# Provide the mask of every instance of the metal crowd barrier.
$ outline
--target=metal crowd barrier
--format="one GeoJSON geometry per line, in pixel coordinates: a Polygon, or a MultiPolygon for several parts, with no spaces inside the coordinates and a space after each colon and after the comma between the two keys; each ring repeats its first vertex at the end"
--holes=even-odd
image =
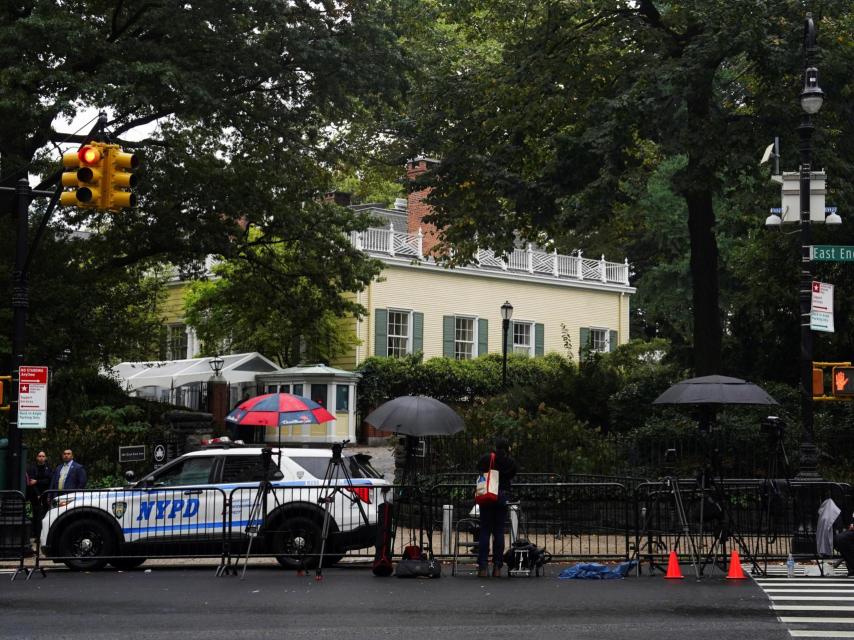
{"type": "Polygon", "coordinates": [[[176,557],[225,557],[229,515],[225,492],[221,489],[208,487],[152,487],[148,488],[90,490],[66,492],[54,491],[44,492],[45,510],[39,544],[42,557],[52,561],[65,563],[78,570],[98,570],[108,564],[120,569],[134,568],[149,558],[176,557]]]}
{"type": "MultiPolygon", "coordinates": [[[[468,544],[477,540],[477,522],[473,501],[474,483],[469,481],[421,487],[407,486],[380,487],[356,484],[352,487],[270,486],[268,492],[247,484],[231,488],[193,487],[162,487],[45,493],[45,514],[33,569],[42,569],[42,562],[55,561],[85,570],[111,566],[124,569],[136,567],[149,558],[219,558],[221,567],[231,567],[242,558],[273,558],[289,569],[310,569],[317,565],[325,517],[330,516],[325,563],[373,559],[378,506],[390,498],[395,504],[397,527],[392,553],[398,559],[409,544],[431,549],[436,557],[452,557],[459,527],[468,544]]],[[[818,559],[815,548],[816,512],[824,499],[831,497],[844,512],[852,513],[851,486],[837,483],[785,481],[771,485],[759,480],[729,479],[702,487],[694,478],[678,480],[678,492],[685,509],[685,527],[679,520],[672,484],[662,481],[641,483],[632,489],[620,482],[522,482],[513,486],[507,527],[513,537],[524,538],[547,551],[556,559],[624,560],[634,557],[653,564],[665,563],[668,552],[687,553],[686,528],[702,556],[738,545],[765,567],[768,561],[785,559],[791,550],[798,559],[818,559]],[[729,547],[719,545],[724,533],[729,547]]],[[[20,492],[0,491],[0,556],[17,560],[19,573],[31,548],[26,499],[20,492]]],[[[471,543],[464,554],[472,556],[471,543]]]]}
{"type": "MultiPolygon", "coordinates": [[[[631,538],[631,499],[624,485],[617,483],[542,483],[514,485],[511,492],[508,528],[515,525],[514,518],[518,520],[518,531],[513,531],[513,537],[523,538],[539,547],[546,549],[555,559],[571,559],[594,558],[615,560],[628,558],[631,538]]],[[[445,524],[440,537],[443,542],[449,539],[449,526],[452,530],[461,519],[475,518],[472,484],[460,485],[439,485],[430,491],[433,531],[445,524]]],[[[434,545],[434,549],[443,548],[442,556],[454,553],[447,545],[434,545]]]]}
{"type": "Polygon", "coordinates": [[[726,479],[706,482],[702,488],[696,478],[642,483],[635,491],[634,551],[636,556],[652,565],[662,565],[671,550],[681,555],[692,553],[690,542],[695,545],[699,561],[704,565],[715,564],[724,565],[727,553],[734,549],[739,550],[742,561],[755,562],[764,573],[769,561],[785,560],[790,552],[798,560],[820,560],[816,547],[816,533],[819,507],[826,498],[832,498],[844,513],[851,513],[851,491],[848,485],[829,482],[808,482],[788,480],[726,479]],[[684,510],[684,523],[680,518],[677,503],[676,492],[684,510]]]}
{"type": "Polygon", "coordinates": [[[20,491],[4,490],[0,492],[0,558],[7,560],[17,560],[18,564],[12,576],[13,581],[22,573],[26,574],[28,580],[31,574],[24,566],[25,558],[33,554],[30,542],[30,519],[27,513],[27,501],[20,491]]]}

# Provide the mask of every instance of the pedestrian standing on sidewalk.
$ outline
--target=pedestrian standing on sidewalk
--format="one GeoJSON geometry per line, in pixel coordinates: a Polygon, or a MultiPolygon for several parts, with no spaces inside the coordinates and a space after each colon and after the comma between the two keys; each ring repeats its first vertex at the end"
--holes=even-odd
{"type": "Polygon", "coordinates": [[[44,494],[50,487],[52,475],[52,470],[47,461],[46,455],[44,451],[39,451],[36,457],[35,463],[29,466],[27,470],[28,481],[27,486],[27,498],[31,505],[33,517],[33,536],[38,538],[40,534],[42,517],[44,513],[44,494]]]}
{"type": "Polygon", "coordinates": [[[63,464],[57,466],[53,474],[50,487],[53,490],[68,491],[85,489],[87,482],[87,475],[84,467],[75,461],[72,449],[66,449],[63,453],[63,464]]]}
{"type": "Polygon", "coordinates": [[[497,470],[499,475],[498,498],[496,502],[479,505],[480,528],[478,550],[478,577],[487,577],[490,545],[490,538],[492,538],[493,577],[499,577],[503,563],[504,545],[504,531],[507,514],[507,504],[512,481],[517,471],[516,463],[510,455],[509,441],[502,437],[496,437],[493,451],[486,453],[478,460],[477,469],[482,475],[489,471],[491,458],[494,453],[495,458],[492,467],[497,470]]]}

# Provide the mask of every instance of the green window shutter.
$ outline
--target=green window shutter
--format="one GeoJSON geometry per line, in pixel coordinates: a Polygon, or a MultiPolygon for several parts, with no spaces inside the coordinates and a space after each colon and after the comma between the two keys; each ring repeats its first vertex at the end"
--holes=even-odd
{"type": "Polygon", "coordinates": [[[488,319],[478,319],[478,356],[488,354],[488,319]]]}
{"type": "Polygon", "coordinates": [[[579,351],[579,361],[584,361],[586,356],[587,351],[589,350],[591,337],[590,334],[590,329],[582,327],[580,330],[579,351]]]}
{"type": "Polygon", "coordinates": [[[536,323],[534,326],[535,333],[534,350],[535,356],[539,357],[544,355],[544,325],[540,323],[536,323]]]}
{"type": "Polygon", "coordinates": [[[611,352],[615,351],[615,350],[618,345],[618,332],[610,329],[609,334],[609,351],[611,352]]]}
{"type": "Polygon", "coordinates": [[[386,309],[375,309],[375,346],[374,355],[379,356],[387,356],[388,344],[387,336],[388,322],[388,314],[386,309]]]}
{"type": "Polygon", "coordinates": [[[412,352],[415,353],[423,352],[423,313],[417,312],[413,312],[412,317],[413,327],[413,331],[412,335],[413,337],[412,352]]]}
{"type": "Polygon", "coordinates": [[[443,356],[449,358],[454,358],[455,326],[455,320],[454,316],[443,316],[443,356]]]}

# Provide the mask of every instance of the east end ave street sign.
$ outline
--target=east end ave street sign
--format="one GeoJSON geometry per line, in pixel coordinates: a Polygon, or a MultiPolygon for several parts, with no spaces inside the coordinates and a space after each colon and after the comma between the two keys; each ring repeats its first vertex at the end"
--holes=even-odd
{"type": "Polygon", "coordinates": [[[832,262],[854,262],[854,246],[832,245],[812,245],[810,253],[810,260],[819,262],[823,261],[832,262]]]}

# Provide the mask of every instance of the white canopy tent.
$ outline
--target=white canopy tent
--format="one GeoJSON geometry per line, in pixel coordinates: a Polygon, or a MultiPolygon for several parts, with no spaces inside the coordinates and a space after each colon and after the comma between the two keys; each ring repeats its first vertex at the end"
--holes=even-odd
{"type": "MultiPolygon", "coordinates": [[[[184,386],[206,382],[214,375],[210,365],[212,358],[206,357],[171,361],[124,362],[117,364],[107,372],[114,378],[132,395],[160,398],[168,391],[184,386]]],[[[223,359],[223,366],[220,374],[228,384],[234,388],[242,388],[256,384],[256,376],[260,373],[267,373],[281,370],[276,364],[258,352],[219,356],[223,359]]]]}

